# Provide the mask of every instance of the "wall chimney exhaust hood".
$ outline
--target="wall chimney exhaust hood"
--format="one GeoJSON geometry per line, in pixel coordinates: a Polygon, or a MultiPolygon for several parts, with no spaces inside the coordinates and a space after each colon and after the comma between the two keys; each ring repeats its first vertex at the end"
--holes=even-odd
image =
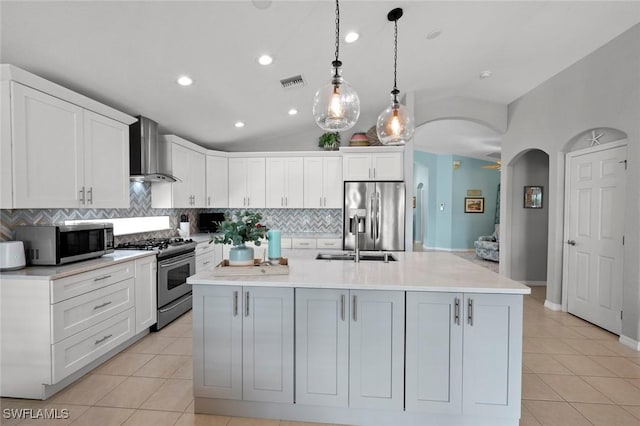
{"type": "Polygon", "coordinates": [[[138,116],[138,121],[130,125],[130,181],[153,182],[164,182],[171,183],[176,181],[181,182],[181,180],[171,175],[159,172],[158,147],[158,123],[146,117],[138,116]]]}

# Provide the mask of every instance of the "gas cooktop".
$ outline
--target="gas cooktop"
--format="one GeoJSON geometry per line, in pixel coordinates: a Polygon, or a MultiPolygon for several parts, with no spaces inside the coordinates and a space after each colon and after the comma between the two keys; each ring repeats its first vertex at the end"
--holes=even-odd
{"type": "Polygon", "coordinates": [[[157,251],[159,259],[161,257],[173,256],[195,250],[197,243],[190,239],[176,238],[167,238],[163,239],[159,238],[154,238],[143,240],[118,244],[115,248],[117,249],[140,250],[144,250],[148,251],[152,250],[157,251]]]}

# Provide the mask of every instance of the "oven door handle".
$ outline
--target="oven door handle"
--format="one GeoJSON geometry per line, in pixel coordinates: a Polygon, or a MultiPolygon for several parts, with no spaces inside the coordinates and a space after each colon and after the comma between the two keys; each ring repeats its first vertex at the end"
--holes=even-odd
{"type": "Polygon", "coordinates": [[[195,255],[192,253],[189,254],[181,257],[177,260],[173,262],[169,263],[163,263],[163,261],[158,262],[158,266],[161,268],[171,267],[183,263],[188,263],[191,259],[195,259],[195,255]]]}
{"type": "Polygon", "coordinates": [[[160,313],[164,313],[169,311],[186,302],[191,300],[192,299],[192,295],[188,295],[190,296],[169,307],[165,308],[159,310],[160,313]]]}

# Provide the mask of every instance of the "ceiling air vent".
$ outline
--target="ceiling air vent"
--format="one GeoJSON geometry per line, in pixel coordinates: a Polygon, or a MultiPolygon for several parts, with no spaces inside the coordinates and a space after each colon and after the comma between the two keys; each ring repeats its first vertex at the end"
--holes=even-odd
{"type": "Polygon", "coordinates": [[[279,80],[281,84],[284,89],[288,89],[297,87],[301,87],[305,85],[302,75],[298,75],[287,78],[279,80]]]}

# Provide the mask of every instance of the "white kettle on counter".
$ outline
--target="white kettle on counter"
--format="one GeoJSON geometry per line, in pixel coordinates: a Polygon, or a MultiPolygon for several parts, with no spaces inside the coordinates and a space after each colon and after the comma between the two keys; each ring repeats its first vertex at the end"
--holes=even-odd
{"type": "Polygon", "coordinates": [[[22,241],[6,241],[4,242],[0,242],[0,271],[9,271],[21,269],[25,267],[25,256],[24,245],[22,241]]]}

